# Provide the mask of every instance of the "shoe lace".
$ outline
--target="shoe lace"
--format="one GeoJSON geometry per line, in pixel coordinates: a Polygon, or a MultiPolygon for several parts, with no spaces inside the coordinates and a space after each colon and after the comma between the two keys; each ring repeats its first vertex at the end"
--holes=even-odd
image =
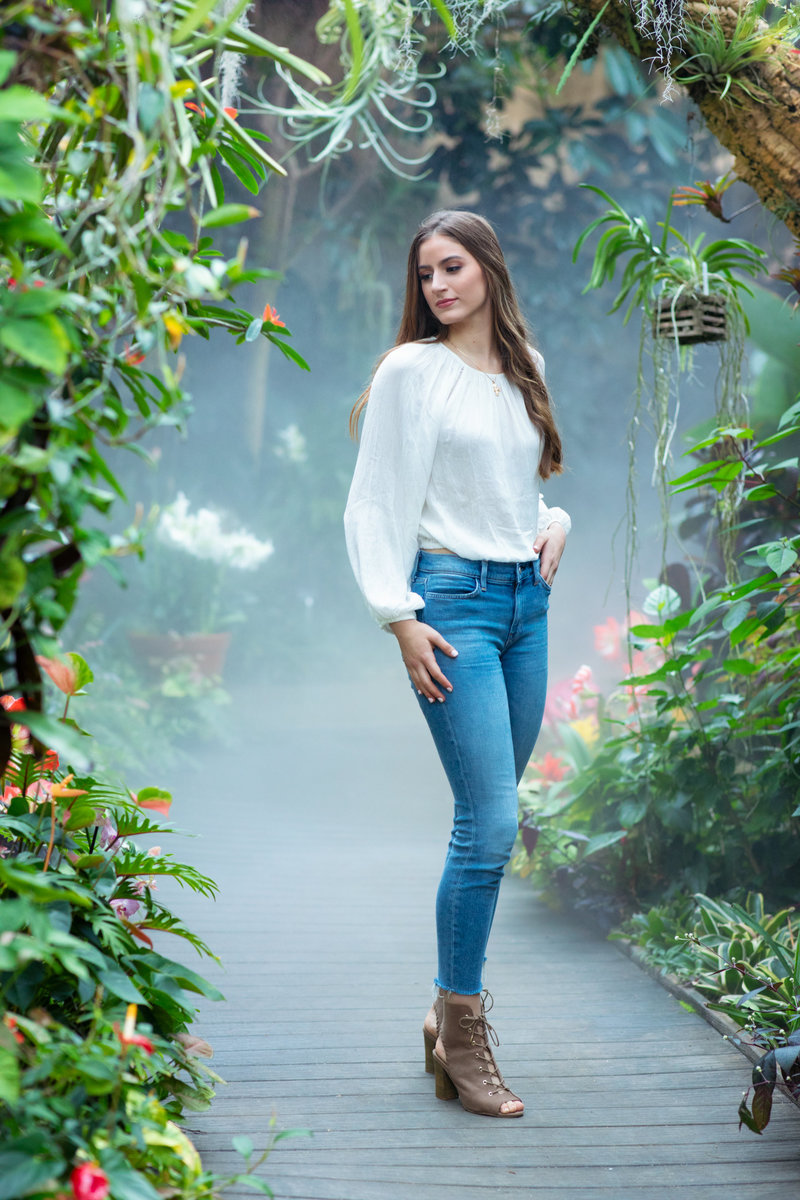
{"type": "MultiPolygon", "coordinates": [[[[496,1086],[489,1088],[487,1095],[494,1095],[504,1091],[513,1094],[506,1084],[494,1059],[490,1043],[499,1046],[499,1038],[493,1026],[486,1020],[485,1012],[492,1007],[490,994],[486,993],[490,1001],[488,1008],[484,1006],[482,997],[482,1010],[480,1014],[461,1016],[459,1024],[469,1033],[470,1045],[476,1047],[477,1069],[496,1086]]],[[[482,1081],[487,1084],[487,1078],[482,1081]]]]}

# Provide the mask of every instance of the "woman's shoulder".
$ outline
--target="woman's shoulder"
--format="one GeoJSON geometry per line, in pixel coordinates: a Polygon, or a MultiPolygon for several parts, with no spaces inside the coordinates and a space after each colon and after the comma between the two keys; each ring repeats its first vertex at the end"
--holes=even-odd
{"type": "Polygon", "coordinates": [[[540,373],[544,373],[545,360],[540,351],[534,347],[531,343],[527,343],[527,348],[535,365],[540,373]]]}
{"type": "Polygon", "coordinates": [[[395,346],[384,355],[375,371],[371,388],[392,394],[397,390],[407,397],[412,394],[422,398],[441,390],[442,372],[446,370],[451,356],[435,341],[419,341],[405,343],[395,346]]]}
{"type": "Polygon", "coordinates": [[[431,363],[439,359],[441,352],[440,342],[426,340],[403,343],[392,348],[386,352],[381,361],[378,369],[383,375],[428,369],[431,363]]]}

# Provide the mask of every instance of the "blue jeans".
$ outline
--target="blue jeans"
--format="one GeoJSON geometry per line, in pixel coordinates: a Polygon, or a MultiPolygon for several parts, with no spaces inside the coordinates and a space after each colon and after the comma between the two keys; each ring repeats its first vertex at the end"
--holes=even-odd
{"type": "Polygon", "coordinates": [[[410,587],[426,601],[417,617],[438,631],[459,652],[456,659],[436,650],[437,661],[454,689],[439,703],[418,697],[455,799],[454,824],[436,902],[438,950],[437,986],[463,995],[481,992],[485,953],[504,870],[518,831],[518,783],[534,747],[544,711],[547,674],[547,614],[550,589],[541,576],[538,560],[521,563],[481,562],[421,551],[410,587]]]}

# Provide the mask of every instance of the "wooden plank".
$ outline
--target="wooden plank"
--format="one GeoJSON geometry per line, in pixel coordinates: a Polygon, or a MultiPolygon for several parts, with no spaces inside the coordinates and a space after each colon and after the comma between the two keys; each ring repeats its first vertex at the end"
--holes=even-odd
{"type": "MultiPolygon", "coordinates": [[[[488,984],[495,993],[502,1070],[529,1101],[522,1120],[486,1121],[435,1099],[431,1078],[422,1071],[421,1020],[429,1003],[434,953],[432,904],[450,825],[446,791],[424,727],[379,723],[367,698],[327,690],[325,712],[308,714],[295,694],[250,706],[237,717],[268,770],[257,788],[248,757],[234,754],[203,762],[175,783],[176,817],[183,825],[182,793],[198,839],[191,847],[192,862],[220,881],[223,896],[217,905],[164,884],[163,895],[224,957],[204,971],[229,998],[222,1005],[199,1001],[199,1032],[216,1049],[212,1065],[226,1080],[210,1113],[191,1115],[189,1128],[209,1168],[228,1173],[239,1166],[229,1139],[240,1132],[264,1145],[273,1111],[279,1128],[312,1128],[315,1137],[280,1142],[261,1171],[278,1197],[311,1200],[476,1200],[517,1194],[556,1200],[784,1200],[800,1181],[797,1111],[780,1098],[762,1139],[737,1130],[736,1108],[751,1068],[735,1050],[609,944],[573,921],[540,905],[527,882],[505,880],[489,951],[488,984]],[[220,822],[221,798],[207,780],[224,780],[232,819],[220,822]],[[294,728],[287,710],[303,718],[294,728]]],[[[232,1200],[254,1194],[238,1185],[225,1193],[232,1200]]]]}

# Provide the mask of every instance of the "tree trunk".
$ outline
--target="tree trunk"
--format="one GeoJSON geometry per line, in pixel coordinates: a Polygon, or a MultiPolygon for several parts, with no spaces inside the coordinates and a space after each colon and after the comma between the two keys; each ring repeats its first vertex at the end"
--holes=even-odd
{"type": "MultiPolygon", "coordinates": [[[[765,61],[748,68],[748,82],[767,95],[757,100],[738,89],[734,103],[729,96],[723,99],[704,84],[696,83],[687,88],[712,133],[734,155],[736,175],[754,190],[763,204],[786,224],[794,236],[800,236],[800,54],[785,45],[775,44],[765,61]]],[[[611,0],[602,17],[601,31],[608,30],[628,52],[646,62],[658,58],[657,44],[636,30],[633,10],[627,0],[611,0]]],[[[749,5],[749,0],[724,0],[710,4],[694,0],[684,0],[685,19],[697,25],[712,18],[718,21],[725,34],[729,38],[739,16],[749,5]]],[[[593,18],[603,6],[604,0],[576,0],[576,6],[593,18]]],[[[673,71],[693,54],[686,42],[677,44],[673,59],[673,71]]],[[[764,23],[764,32],[768,35],[769,27],[764,23]]]]}

